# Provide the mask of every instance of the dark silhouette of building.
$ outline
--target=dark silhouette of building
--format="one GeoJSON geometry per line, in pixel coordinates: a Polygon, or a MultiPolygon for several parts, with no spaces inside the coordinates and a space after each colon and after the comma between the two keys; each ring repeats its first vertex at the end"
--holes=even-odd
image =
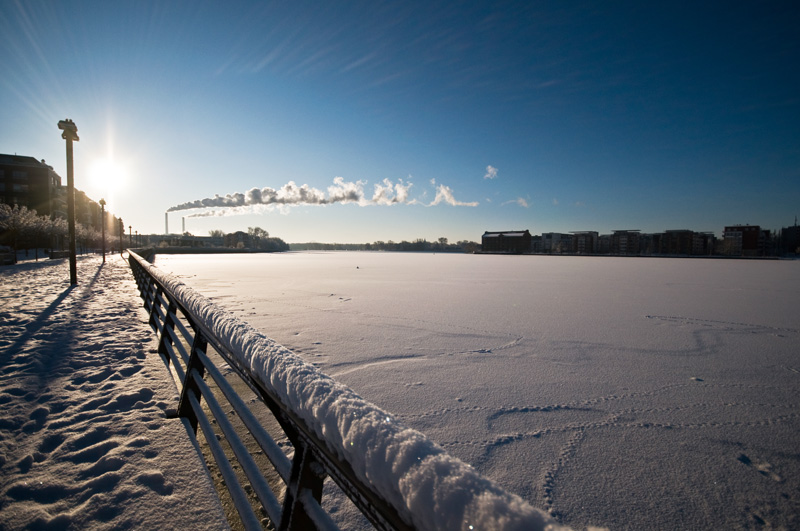
{"type": "Polygon", "coordinates": [[[639,233],[639,254],[644,255],[659,255],[662,251],[662,241],[664,238],[664,233],[639,233]]]}
{"type": "Polygon", "coordinates": [[[52,217],[57,214],[65,216],[65,202],[61,196],[61,177],[44,160],[40,161],[32,157],[14,155],[0,154],[0,202],[10,205],[24,206],[42,216],[52,217]]]}
{"type": "Polygon", "coordinates": [[[614,230],[611,239],[611,254],[630,255],[639,254],[640,249],[639,244],[640,236],[640,232],[637,228],[636,230],[614,230]]]}
{"type": "Polygon", "coordinates": [[[692,255],[699,256],[711,255],[714,254],[716,238],[712,232],[704,232],[698,233],[694,232],[692,240],[692,255]]]}
{"type": "Polygon", "coordinates": [[[781,251],[784,253],[796,254],[800,253],[800,227],[797,223],[797,219],[795,216],[795,226],[785,227],[781,229],[780,241],[781,251]]]}
{"type": "Polygon", "coordinates": [[[550,232],[551,233],[542,233],[540,248],[536,250],[546,253],[559,254],[572,252],[573,242],[573,238],[571,234],[550,232]]]}
{"type": "Polygon", "coordinates": [[[596,254],[599,250],[599,234],[595,231],[577,231],[572,233],[572,252],[580,254],[596,254]]]}
{"type": "Polygon", "coordinates": [[[768,243],[770,239],[769,231],[760,229],[760,226],[742,225],[737,225],[733,226],[725,226],[723,234],[723,254],[734,256],[765,256],[768,243]]]}
{"type": "Polygon", "coordinates": [[[252,248],[252,239],[250,235],[242,231],[238,231],[230,234],[225,234],[223,238],[223,246],[230,248],[252,248]]]}
{"type": "Polygon", "coordinates": [[[661,239],[661,254],[678,255],[688,255],[692,254],[694,232],[690,230],[666,230],[661,239]]]}
{"type": "Polygon", "coordinates": [[[509,253],[520,253],[529,252],[531,249],[532,236],[528,230],[521,231],[485,232],[482,237],[482,252],[509,253]]]}

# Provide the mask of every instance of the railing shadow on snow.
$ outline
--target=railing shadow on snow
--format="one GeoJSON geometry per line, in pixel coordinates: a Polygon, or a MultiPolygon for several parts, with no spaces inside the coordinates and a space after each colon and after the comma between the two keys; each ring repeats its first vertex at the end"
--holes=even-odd
{"type": "Polygon", "coordinates": [[[218,470],[245,530],[272,527],[279,530],[340,529],[322,505],[323,483],[329,476],[376,529],[395,530],[424,529],[542,529],[556,522],[515,495],[506,492],[468,466],[450,456],[423,435],[398,423],[392,415],[361,399],[352,390],[336,382],[173,277],[150,264],[136,252],[148,255],[144,250],[129,251],[129,263],[150,319],[149,323],[158,336],[158,351],[174,378],[180,395],[176,413],[196,432],[199,426],[218,470]],[[224,374],[234,372],[266,407],[282,430],[280,443],[270,434],[224,374]],[[281,445],[286,438],[292,446],[286,452],[281,445]]]}

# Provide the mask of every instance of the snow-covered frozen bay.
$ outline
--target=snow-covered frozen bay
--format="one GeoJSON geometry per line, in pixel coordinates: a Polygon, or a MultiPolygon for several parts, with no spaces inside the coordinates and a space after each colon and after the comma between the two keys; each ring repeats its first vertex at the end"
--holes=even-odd
{"type": "Polygon", "coordinates": [[[267,255],[158,255],[156,263],[379,406],[385,408],[491,478],[571,526],[601,525],[612,528],[797,527],[800,522],[800,424],[797,413],[800,400],[800,262],[768,261],[372,253],[287,253],[267,255]]]}

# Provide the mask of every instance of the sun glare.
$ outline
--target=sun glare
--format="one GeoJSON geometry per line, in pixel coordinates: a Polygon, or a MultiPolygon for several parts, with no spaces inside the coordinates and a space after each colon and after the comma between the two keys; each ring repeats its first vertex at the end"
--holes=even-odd
{"type": "Polygon", "coordinates": [[[96,160],[90,167],[90,176],[91,183],[96,189],[100,190],[109,195],[116,191],[120,190],[123,186],[127,177],[125,168],[121,165],[112,159],[107,158],[96,160]]]}

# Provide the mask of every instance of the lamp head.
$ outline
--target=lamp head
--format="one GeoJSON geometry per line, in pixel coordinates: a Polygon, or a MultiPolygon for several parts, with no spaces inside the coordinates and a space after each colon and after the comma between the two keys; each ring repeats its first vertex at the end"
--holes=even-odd
{"type": "Polygon", "coordinates": [[[77,133],[77,127],[74,122],[70,119],[66,119],[58,122],[59,129],[64,131],[61,138],[67,139],[71,139],[75,141],[79,140],[77,133]]]}

